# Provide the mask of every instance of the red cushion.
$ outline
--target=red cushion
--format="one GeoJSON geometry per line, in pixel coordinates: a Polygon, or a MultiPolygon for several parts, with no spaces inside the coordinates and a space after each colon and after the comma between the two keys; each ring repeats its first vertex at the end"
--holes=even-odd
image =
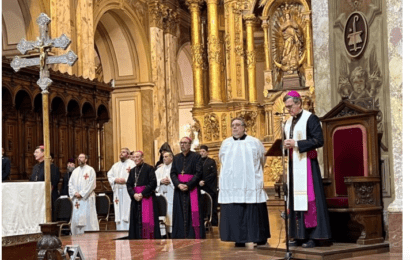
{"type": "Polygon", "coordinates": [[[335,197],[331,198],[328,198],[326,199],[328,207],[331,208],[348,208],[348,198],[346,197],[335,197]]]}

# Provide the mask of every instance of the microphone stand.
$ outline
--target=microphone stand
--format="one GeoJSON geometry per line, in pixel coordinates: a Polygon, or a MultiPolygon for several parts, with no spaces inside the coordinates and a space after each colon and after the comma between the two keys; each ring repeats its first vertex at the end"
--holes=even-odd
{"type": "Polygon", "coordinates": [[[285,154],[284,137],[285,117],[284,108],[282,113],[277,113],[277,115],[281,115],[281,128],[282,148],[282,166],[283,174],[282,172],[283,180],[284,204],[285,212],[284,210],[285,222],[286,246],[286,251],[285,256],[283,259],[287,260],[294,259],[292,256],[292,252],[290,252],[289,248],[289,244],[288,223],[288,209],[287,204],[288,197],[287,176],[285,169],[285,154]]]}

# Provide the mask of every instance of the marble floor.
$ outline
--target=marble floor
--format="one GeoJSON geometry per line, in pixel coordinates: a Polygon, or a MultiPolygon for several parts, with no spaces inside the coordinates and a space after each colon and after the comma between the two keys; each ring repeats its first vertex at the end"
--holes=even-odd
{"type": "MultiPolygon", "coordinates": [[[[274,256],[273,250],[266,250],[266,246],[262,247],[254,247],[252,243],[243,248],[235,248],[233,243],[225,242],[220,241],[217,227],[213,229],[213,235],[207,233],[207,239],[203,240],[165,240],[125,240],[119,239],[127,236],[128,232],[115,232],[111,231],[103,232],[91,232],[78,236],[65,236],[61,237],[63,248],[67,245],[80,245],[82,252],[87,260],[97,259],[100,260],[120,260],[135,259],[139,260],[156,259],[176,259],[180,260],[185,259],[232,259],[236,260],[247,259],[281,259],[278,255],[274,256]]],[[[271,237],[268,241],[270,248],[285,248],[285,243],[284,225],[280,215],[280,211],[281,207],[269,207],[270,216],[271,237]]],[[[402,259],[401,254],[380,253],[380,254],[353,257],[343,259],[368,259],[375,260],[402,259]]],[[[342,247],[344,245],[335,245],[342,247]]]]}

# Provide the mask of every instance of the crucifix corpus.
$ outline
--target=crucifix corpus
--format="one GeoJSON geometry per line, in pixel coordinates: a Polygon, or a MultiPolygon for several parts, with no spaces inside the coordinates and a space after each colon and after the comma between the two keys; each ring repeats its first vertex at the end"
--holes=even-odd
{"type": "Polygon", "coordinates": [[[70,50],[66,54],[57,56],[48,56],[48,55],[52,48],[60,48],[64,50],[70,45],[71,41],[64,33],[59,38],[51,39],[48,33],[48,25],[51,20],[45,13],[41,13],[36,21],[39,26],[40,35],[36,41],[26,41],[23,37],[17,46],[17,48],[23,55],[27,53],[27,51],[38,50],[39,54],[39,57],[29,58],[21,58],[16,55],[11,63],[11,67],[17,72],[22,68],[32,66],[40,66],[40,77],[37,83],[42,90],[43,122],[43,136],[44,140],[45,162],[44,170],[45,178],[45,194],[46,216],[46,222],[52,222],[51,209],[51,194],[50,171],[50,150],[49,127],[49,95],[48,88],[52,83],[48,69],[49,65],[54,64],[67,64],[71,66],[76,62],[77,56],[74,52],[70,50]]]}

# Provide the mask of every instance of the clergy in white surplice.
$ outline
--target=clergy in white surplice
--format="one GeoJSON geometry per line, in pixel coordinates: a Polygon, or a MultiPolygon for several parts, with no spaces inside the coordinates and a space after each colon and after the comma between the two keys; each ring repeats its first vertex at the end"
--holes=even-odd
{"type": "Polygon", "coordinates": [[[220,236],[222,241],[234,241],[236,247],[244,247],[246,243],[253,242],[259,245],[264,245],[270,237],[269,220],[266,201],[269,198],[264,190],[263,171],[265,160],[265,150],[261,140],[245,134],[246,124],[244,118],[235,118],[231,120],[232,133],[232,137],[225,139],[222,143],[219,153],[221,168],[219,180],[219,188],[220,188],[218,200],[221,206],[220,217],[220,236]]]}
{"type": "Polygon", "coordinates": [[[71,229],[72,235],[77,235],[82,234],[86,231],[99,231],[99,226],[96,208],[94,188],[96,188],[96,174],[94,169],[87,164],[88,156],[84,154],[80,154],[78,157],[78,162],[79,166],[73,172],[69,181],[69,195],[72,200],[74,205],[71,223],[71,229]]]}
{"type": "Polygon", "coordinates": [[[119,156],[120,160],[119,162],[115,163],[107,174],[108,180],[112,188],[113,192],[113,202],[115,215],[116,229],[119,230],[129,230],[129,221],[131,200],[127,191],[126,183],[129,175],[129,170],[136,166],[132,160],[128,159],[130,155],[130,150],[127,148],[122,148],[119,156]]]}
{"type": "Polygon", "coordinates": [[[172,233],[172,218],[173,206],[174,190],[175,188],[171,180],[170,176],[171,166],[172,168],[173,154],[170,152],[165,152],[163,155],[163,160],[164,164],[159,168],[155,172],[157,180],[157,185],[156,192],[166,197],[168,204],[167,210],[167,214],[165,222],[167,226],[167,230],[161,226],[161,237],[167,234],[164,232],[172,233]]]}

